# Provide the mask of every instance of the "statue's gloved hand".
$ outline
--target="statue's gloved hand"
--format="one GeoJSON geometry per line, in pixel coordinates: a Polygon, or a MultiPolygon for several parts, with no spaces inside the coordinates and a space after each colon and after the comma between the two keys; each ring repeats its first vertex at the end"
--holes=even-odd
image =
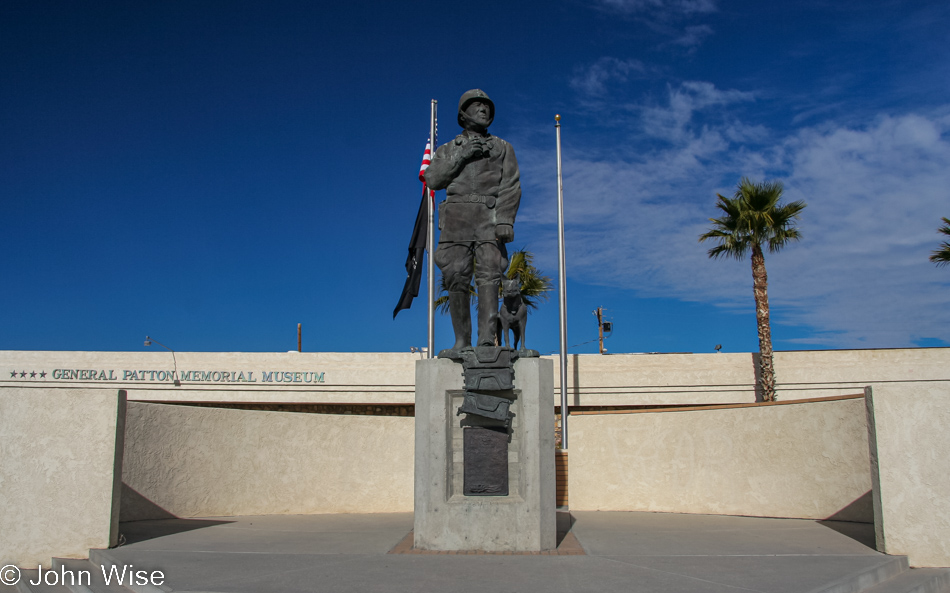
{"type": "Polygon", "coordinates": [[[495,228],[495,232],[496,238],[500,241],[504,243],[512,242],[514,238],[514,234],[512,225],[506,224],[498,224],[495,228]]]}
{"type": "Polygon", "coordinates": [[[471,137],[462,141],[462,144],[457,154],[462,161],[465,162],[481,156],[489,151],[488,150],[485,139],[478,137],[471,137]]]}

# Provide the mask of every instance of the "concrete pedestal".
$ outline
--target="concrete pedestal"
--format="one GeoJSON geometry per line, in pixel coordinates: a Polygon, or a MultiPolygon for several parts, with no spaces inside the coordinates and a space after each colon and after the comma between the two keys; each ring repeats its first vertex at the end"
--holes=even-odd
{"type": "Polygon", "coordinates": [[[465,414],[457,417],[456,412],[464,397],[462,365],[447,359],[422,360],[416,363],[414,545],[418,549],[436,550],[537,551],[556,548],[556,491],[554,453],[553,361],[536,358],[523,358],[516,361],[514,367],[515,399],[510,408],[513,416],[508,449],[509,491],[508,496],[463,496],[463,425],[468,423],[465,414]]]}

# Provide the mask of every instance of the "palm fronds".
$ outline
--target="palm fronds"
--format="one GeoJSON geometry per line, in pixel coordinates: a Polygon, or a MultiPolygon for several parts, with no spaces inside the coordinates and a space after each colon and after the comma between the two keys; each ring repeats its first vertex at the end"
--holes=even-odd
{"type": "MultiPolygon", "coordinates": [[[[950,264],[950,242],[944,241],[937,250],[934,250],[929,258],[931,262],[932,262],[939,266],[950,264]]],[[[941,219],[944,223],[944,226],[939,228],[937,232],[950,236],[950,219],[945,217],[941,219]]]]}
{"type": "Polygon", "coordinates": [[[796,201],[785,204],[779,203],[784,190],[782,183],[778,181],[754,182],[743,176],[733,197],[728,198],[718,194],[716,207],[724,214],[719,218],[709,218],[713,228],[699,237],[700,242],[714,240],[718,244],[707,252],[710,258],[731,257],[742,260],[754,244],[764,246],[771,252],[778,252],[790,242],[800,240],[802,235],[795,225],[807,203],[796,201]]]}
{"type": "Polygon", "coordinates": [[[522,302],[532,308],[536,308],[542,300],[548,300],[548,293],[552,290],[553,284],[551,278],[546,276],[533,265],[534,254],[522,249],[511,254],[509,266],[506,277],[510,279],[520,275],[522,302]]]}

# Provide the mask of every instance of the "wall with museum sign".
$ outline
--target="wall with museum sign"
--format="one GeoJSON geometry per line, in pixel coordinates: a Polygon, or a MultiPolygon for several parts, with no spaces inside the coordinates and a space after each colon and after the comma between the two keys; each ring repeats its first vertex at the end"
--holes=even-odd
{"type": "MultiPolygon", "coordinates": [[[[414,365],[421,355],[409,353],[279,353],[99,352],[0,351],[0,387],[28,387],[113,388],[126,390],[131,401],[362,404],[386,404],[413,405],[414,401],[414,365]]],[[[568,359],[568,392],[570,405],[586,407],[653,405],[683,405],[755,402],[755,355],[748,353],[704,354],[651,354],[571,355],[568,359]]],[[[774,353],[779,400],[793,400],[853,394],[879,382],[950,381],[950,348],[796,351],[774,353]]],[[[552,403],[559,405],[559,373],[555,373],[555,390],[552,403]]]]}

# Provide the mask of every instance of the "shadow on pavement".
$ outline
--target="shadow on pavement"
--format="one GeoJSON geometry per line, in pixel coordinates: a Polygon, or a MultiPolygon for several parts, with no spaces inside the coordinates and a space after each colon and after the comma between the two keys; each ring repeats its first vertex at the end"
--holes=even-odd
{"type": "Polygon", "coordinates": [[[817,523],[852,539],[873,550],[876,549],[875,535],[873,523],[853,522],[825,520],[819,520],[817,523]]]}
{"type": "Polygon", "coordinates": [[[119,524],[120,538],[119,546],[131,544],[166,536],[224,524],[233,523],[233,521],[194,519],[167,519],[124,522],[119,524]]]}

